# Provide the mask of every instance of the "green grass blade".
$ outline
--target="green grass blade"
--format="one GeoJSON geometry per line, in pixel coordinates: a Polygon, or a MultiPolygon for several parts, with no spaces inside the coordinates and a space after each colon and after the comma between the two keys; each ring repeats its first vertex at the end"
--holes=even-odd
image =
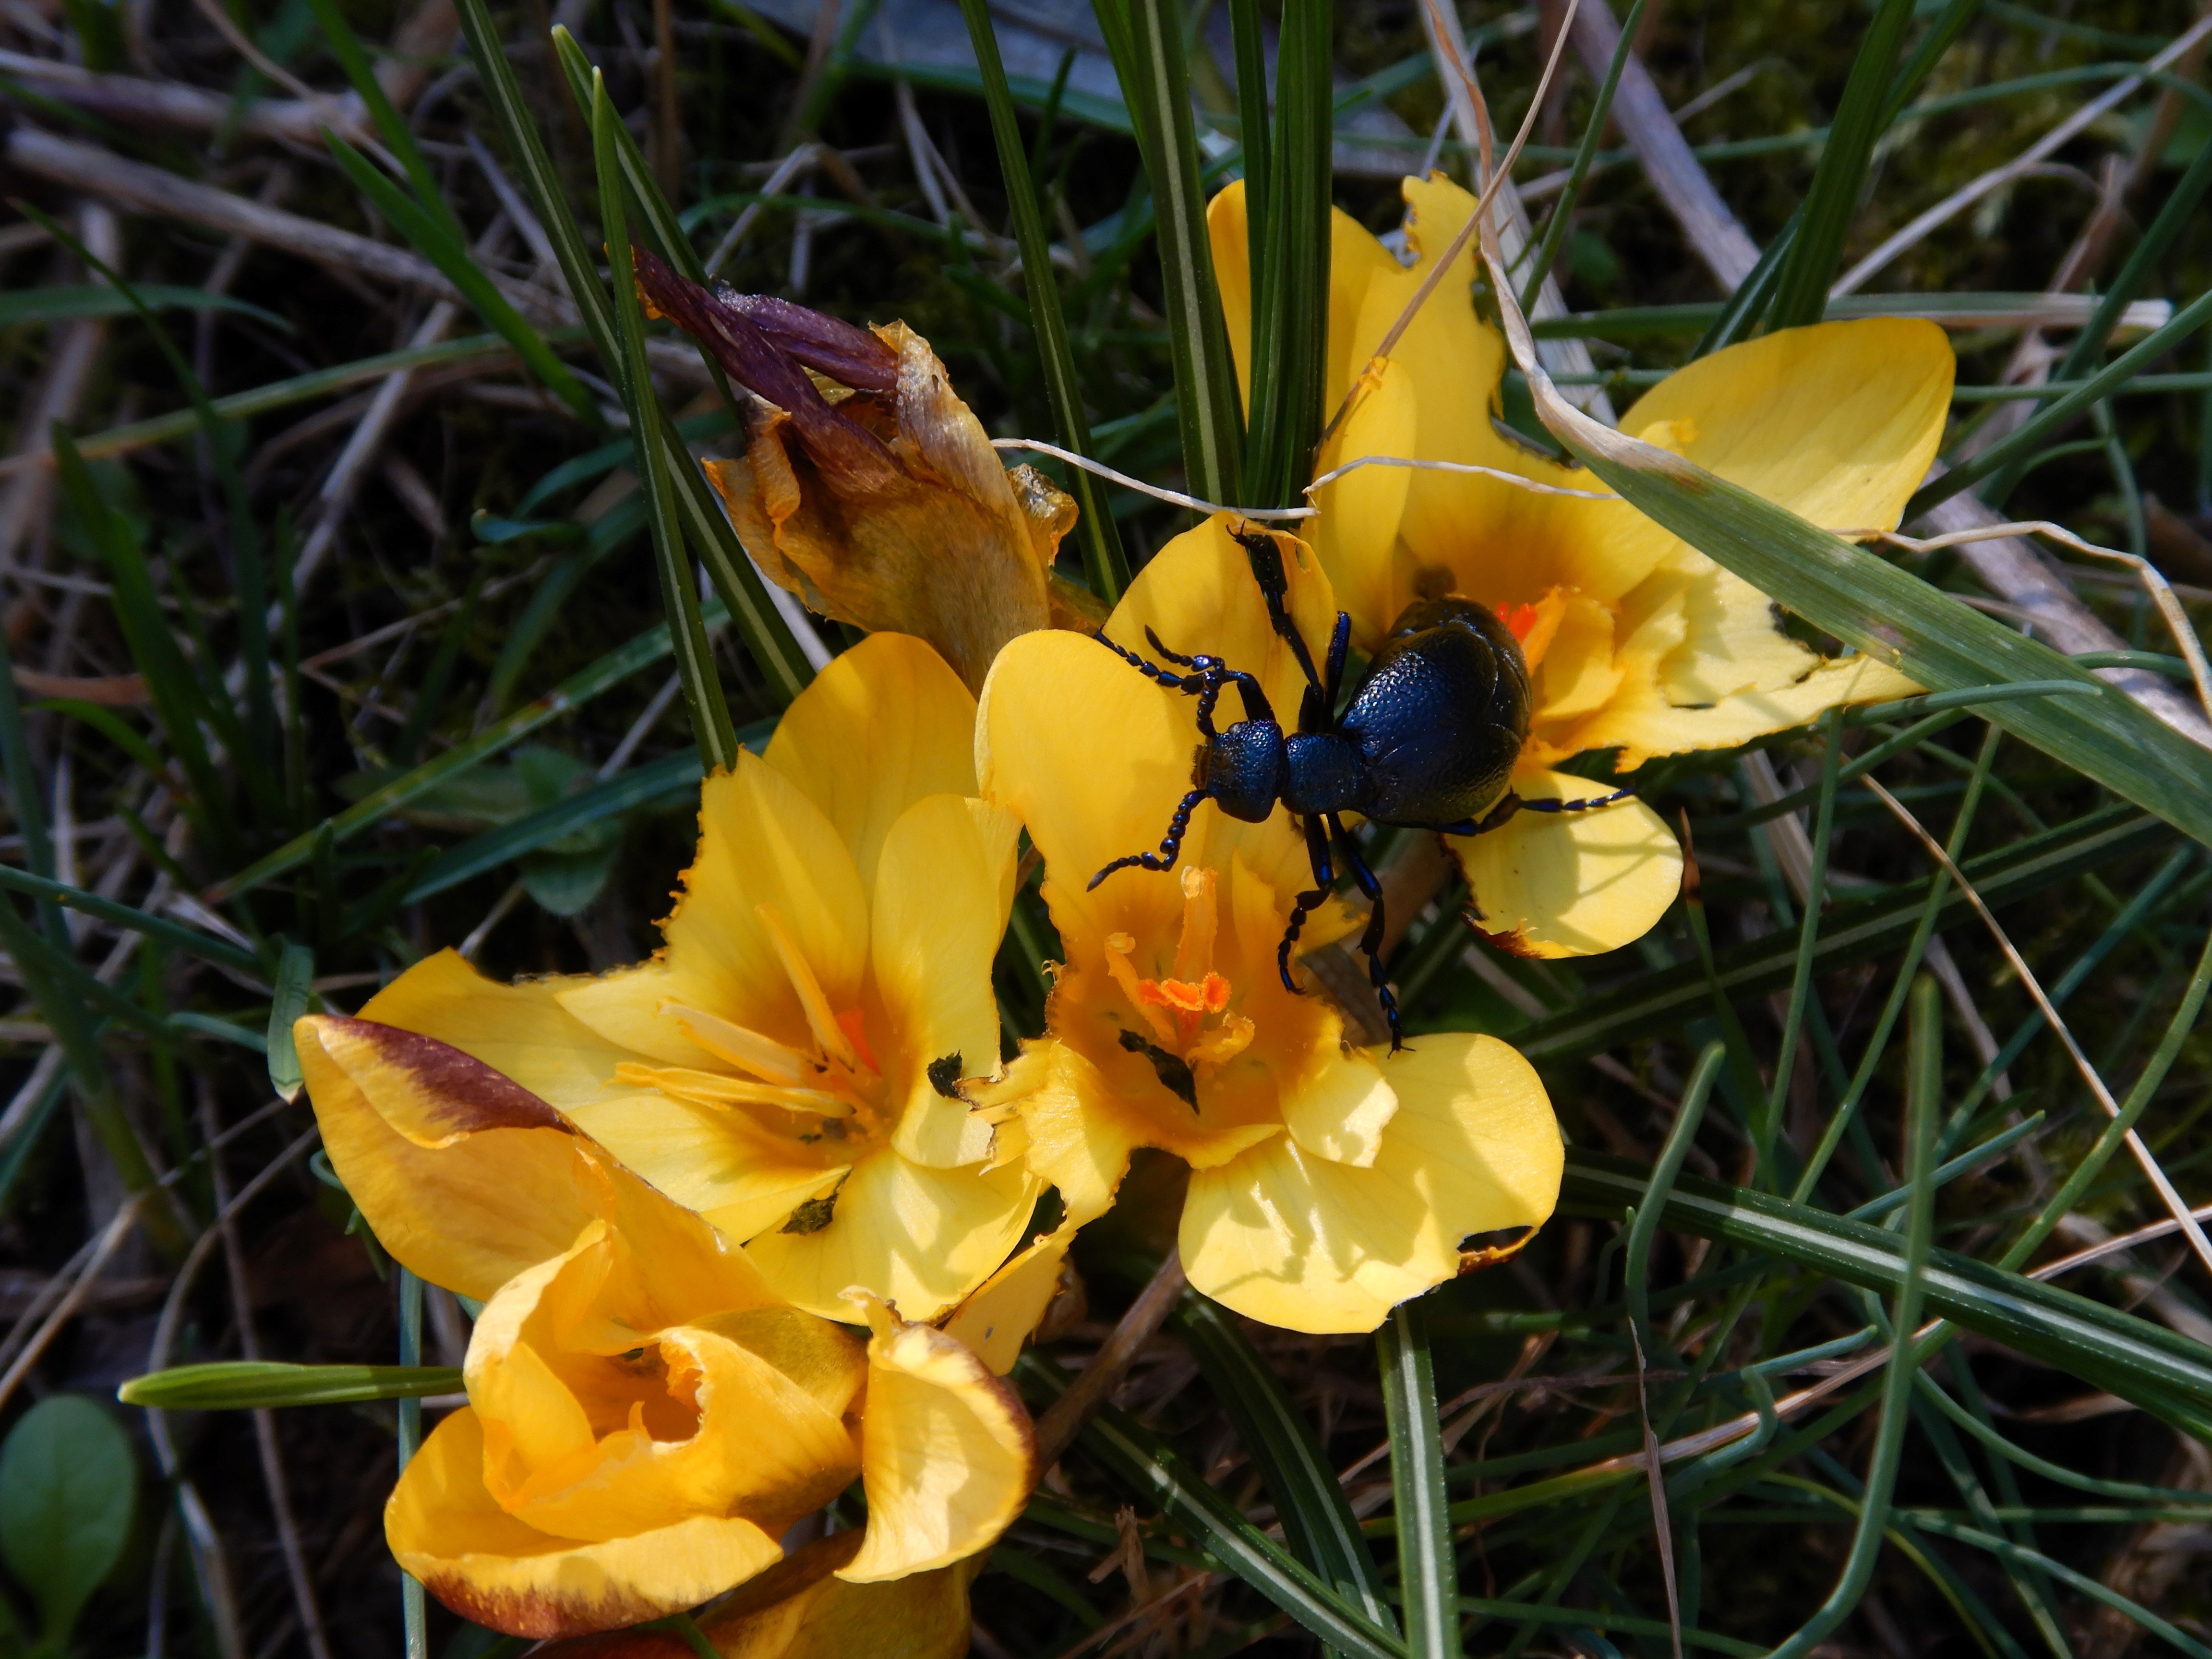
{"type": "MultiPolygon", "coordinates": [[[[22,708],[14,678],[14,662],[4,629],[0,629],[0,773],[5,775],[10,815],[23,844],[23,859],[34,879],[52,881],[56,870],[55,853],[47,822],[39,766],[22,720],[22,708]]],[[[36,899],[40,927],[48,939],[63,937],[63,922],[52,896],[41,894],[36,899]]]]}
{"type": "Polygon", "coordinates": [[[2014,462],[2036,453],[2056,431],[2133,378],[2136,373],[2172,350],[2212,318],[2212,292],[2207,292],[2175,313],[2170,321],[2065,394],[2060,396],[2000,442],[1921,487],[1907,504],[1903,518],[1908,521],[1944,500],[2011,467],[2014,462]]]}
{"type": "Polygon", "coordinates": [[[1852,1542],[1834,1589],[1806,1623],[1776,1648],[1771,1659],[1804,1659],[1850,1614],[1870,1586],[1901,1464],[1918,1363],[1910,1336],[1918,1327],[1925,1270],[1933,1241],[1933,1187],[1930,1180],[1942,1076],[1941,1009],[1935,980],[1922,975],[1911,993],[1907,1100],[1908,1180],[1911,1189],[1902,1270],[1889,1322],[1897,1344],[1887,1366],[1875,1443],[1852,1542]]]}
{"type": "Polygon", "coordinates": [[[1224,1407],[1278,1506],[1287,1540],[1303,1561],[1378,1628],[1394,1627],[1379,1573],[1324,1449],[1275,1376],[1227,1310],[1194,1291],[1184,1292],[1174,1316],[1219,1403],[1224,1407]]]}
{"type": "Polygon", "coordinates": [[[1313,452],[1322,428],[1329,285],[1332,140],[1330,0],[1288,0],[1283,13],[1277,60],[1276,107],[1264,257],[1253,281],[1251,394],[1243,500],[1267,507],[1293,503],[1313,470],[1313,452]]]}
{"type": "MultiPolygon", "coordinates": [[[[1094,450],[1057,279],[1049,256],[1049,239],[1019,131],[987,0],[961,0],[961,9],[983,80],[985,97],[1023,267],[1024,289],[1059,444],[1086,457],[1094,450]]],[[[1069,469],[1069,486],[1080,510],[1076,528],[1087,577],[1094,593],[1109,605],[1117,601],[1128,580],[1127,559],[1100,481],[1081,469],[1069,469]]]]}
{"type": "Polygon", "coordinates": [[[405,895],[404,902],[414,903],[519,858],[580,828],[635,808],[695,793],[702,773],[696,752],[678,752],[634,769],[473,838],[442,854],[421,872],[405,895]]]}
{"type": "Polygon", "coordinates": [[[315,963],[314,951],[303,945],[287,944],[283,951],[273,985],[265,1046],[270,1084],[277,1095],[288,1101],[296,1100],[304,1081],[293,1035],[293,1025],[306,1012],[312,990],[315,963]]]}
{"type": "Polygon", "coordinates": [[[1178,1453],[1116,1409],[1103,1408],[1085,1429],[1080,1443],[1127,1486],[1164,1511],[1223,1566],[1318,1637],[1327,1646],[1353,1659],[1407,1659],[1404,1645],[1361,1617],[1316,1574],[1257,1528],[1184,1463],[1178,1453]]]}
{"type": "MultiPolygon", "coordinates": [[[[520,179],[550,240],[587,332],[611,372],[619,378],[623,355],[613,310],[563,186],[527,109],[484,0],[456,0],[469,50],[520,179]]],[[[769,597],[765,583],[743,550],[717,498],[657,400],[649,399],[684,526],[726,608],[777,700],[786,702],[812,678],[812,665],[769,597]]]]}
{"type": "Polygon", "coordinates": [[[1407,1649],[1411,1659],[1458,1659],[1462,1651],[1457,1601],[1457,1571],[1443,1470],[1443,1454],[1425,1298],[1417,1298],[1395,1306],[1376,1337],[1376,1350],[1389,1428],[1394,1505],[1407,1649]]]}
{"type": "MultiPolygon", "coordinates": [[[[1631,51],[1640,34],[1640,27],[1650,0],[1635,0],[1620,29],[1620,36],[1605,75],[1598,88],[1565,182],[1558,197],[1529,262],[1520,299],[1524,311],[1532,308],[1572,221],[1575,205],[1607,128],[1613,101],[1631,51]]],[[[1740,295],[1759,273],[1755,267],[1751,278],[1739,287],[1740,295]]]]}
{"type": "MultiPolygon", "coordinates": [[[[451,750],[372,793],[312,830],[295,838],[245,870],[216,884],[202,897],[211,903],[243,894],[309,861],[325,827],[337,843],[352,838],[400,807],[507,749],[532,732],[568,714],[669,656],[672,647],[665,623],[647,631],[583,669],[542,696],[451,750]]],[[[727,613],[717,604],[703,609],[702,621],[709,629],[726,619],[727,613]]]]}
{"type": "Polygon", "coordinates": [[[1797,228],[1778,270],[1765,320],[1770,328],[1793,327],[1820,320],[1860,198],[1875,143],[1887,123],[1888,104],[1896,63],[1915,11],[1913,0],[1881,0],[1864,34],[1798,216],[1797,228]]]}
{"type": "Polygon", "coordinates": [[[611,265],[612,299],[622,350],[621,386],[636,442],[637,461],[677,663],[702,763],[709,773],[735,766],[738,747],[704,626],[684,541],[666,448],[656,441],[663,421],[645,349],[643,319],[633,270],[615,132],[618,123],[601,77],[594,74],[589,106],[601,202],[601,218],[611,265]]]}
{"type": "Polygon", "coordinates": [[[56,465],[64,491],[107,567],[114,614],[136,665],[145,678],[155,716],[192,789],[189,807],[218,850],[235,848],[237,830],[226,789],[212,760],[200,723],[222,724],[200,679],[185,659],[161,607],[143,547],[129,522],[109,507],[64,429],[57,425],[52,434],[56,465]]]}
{"type": "MultiPolygon", "coordinates": [[[[2202,841],[2212,844],[2212,773],[2204,750],[2054,650],[1987,617],[1886,561],[1678,457],[1605,434],[1583,416],[1582,427],[1563,419],[1554,430],[1601,478],[1645,514],[1792,611],[1938,692],[2006,681],[2073,680],[2095,687],[2098,695],[2027,698],[1988,705],[1990,721],[2202,841]]],[[[2212,317],[2212,293],[2177,317],[2175,325],[2212,317]]],[[[2165,350],[2163,329],[2144,343],[2165,350]]]]}
{"type": "Polygon", "coordinates": [[[160,1410],[246,1409],[343,1403],[459,1393],[464,1385],[460,1368],[409,1365],[307,1364],[259,1361],[228,1361],[179,1366],[130,1379],[118,1387],[116,1397],[124,1404],[160,1410]]]}
{"type": "MultiPolygon", "coordinates": [[[[1962,872],[1995,910],[2109,862],[2171,843],[2171,833],[2160,822],[2116,803],[2045,832],[1963,862],[1962,872]]],[[[1514,1045],[1539,1063],[1591,1052],[1644,1033],[1678,1026],[1704,1012],[1711,998],[1706,982],[1670,966],[1641,975],[1515,1032],[1514,1045]]],[[[1830,907],[1812,957],[1815,973],[1881,954],[1905,942],[1920,921],[1932,880],[1899,885],[1874,898],[1830,907]]],[[[1796,972],[1800,940],[1788,934],[1774,934],[1717,952],[1716,975],[1725,994],[1738,1001],[1788,986],[1796,972]]],[[[1954,890],[1947,894],[1938,927],[1972,915],[1969,902],[1954,890]]]]}
{"type": "Polygon", "coordinates": [[[196,956],[249,973],[263,972],[264,965],[258,956],[216,936],[94,893],[0,863],[0,884],[60,907],[73,909],[166,943],[196,956]]]}
{"type": "Polygon", "coordinates": [[[1182,10],[1167,0],[1109,0],[1099,7],[1103,27],[1110,10],[1120,20],[1121,30],[1108,28],[1109,45],[1121,32],[1129,58],[1121,82],[1135,123],[1157,213],[1155,231],[1162,270],[1162,307],[1167,317],[1188,489],[1205,499],[1226,503],[1240,501],[1243,430],[1237,385],[1211,260],[1186,59],[1182,10]]]}
{"type": "Polygon", "coordinates": [[[1623,1267],[1625,1299],[1641,1352],[1648,1357],[1666,1353],[1652,1320],[1649,1280],[1650,1255],[1666,1201],[1693,1142],[1706,1103],[1727,1057],[1726,1045],[1715,1042],[1704,1048],[1689,1079],[1650,1177],[1645,1199],[1638,1204],[1628,1233],[1623,1267]]]}
{"type": "MultiPolygon", "coordinates": [[[[210,400],[210,410],[222,420],[238,420],[343,391],[404,369],[445,366],[507,356],[510,347],[496,336],[477,336],[422,347],[407,348],[308,373],[210,400]]],[[[104,459],[192,434],[199,423],[196,412],[188,409],[82,435],[77,441],[80,453],[87,460],[104,459]]],[[[578,331],[564,331],[545,337],[551,341],[580,337],[578,331]]]]}
{"type": "MultiPolygon", "coordinates": [[[[2069,382],[2086,376],[2102,355],[2128,306],[2142,291],[2185,226],[2192,222],[2195,209],[2212,181],[2212,144],[2201,148],[2112,282],[2087,325],[2076,336],[2061,362],[2051,370],[2051,380],[2069,382]]],[[[2003,503],[2026,469],[2024,462],[2016,462],[1992,478],[1981,493],[1993,506],[2003,503]]]]}
{"type": "MultiPolygon", "coordinates": [[[[0,327],[27,323],[129,314],[134,308],[129,298],[115,289],[100,286],[53,285],[0,295],[0,327]]],[[[289,334],[293,330],[289,321],[276,313],[226,295],[167,284],[141,284],[137,287],[137,300],[149,311],[185,310],[244,315],[289,334]]]]}
{"type": "MultiPolygon", "coordinates": [[[[628,203],[639,215],[638,232],[650,246],[690,280],[704,285],[711,281],[684,229],[679,216],[663,193],[651,167],[625,124],[617,121],[613,137],[616,167],[624,184],[628,203]]],[[[550,33],[555,51],[579,108],[591,109],[595,66],[566,27],[556,26],[550,33]]]]}
{"type": "MultiPolygon", "coordinates": [[[[1922,1279],[1926,1307],[1957,1324],[2123,1396],[2200,1436],[2212,1435],[2212,1350],[2131,1314],[1953,1252],[1933,1249],[1922,1279]]],[[[1905,1241],[1889,1231],[1767,1195],[1684,1175],[1665,1200],[1661,1225],[1789,1261],[1798,1267],[1879,1292],[1894,1292],[1905,1278],[1905,1241]]],[[[1581,1148],[1569,1148],[1562,1196],[1563,1212],[1619,1215],[1644,1200],[1649,1172],[1632,1164],[1581,1148]]]]}
{"type": "Polygon", "coordinates": [[[306,0],[328,46],[365,106],[385,145],[404,172],[419,204],[441,224],[453,241],[465,245],[465,232],[445,200],[440,184],[418,145],[411,129],[377,79],[359,40],[336,0],[306,0]]]}
{"type": "Polygon", "coordinates": [[[599,411],[588,392],[477,264],[465,244],[439,214],[420,204],[337,134],[325,132],[325,142],[341,168],[387,221],[450,281],[492,330],[504,338],[534,375],[584,421],[595,428],[601,424],[599,411]]]}

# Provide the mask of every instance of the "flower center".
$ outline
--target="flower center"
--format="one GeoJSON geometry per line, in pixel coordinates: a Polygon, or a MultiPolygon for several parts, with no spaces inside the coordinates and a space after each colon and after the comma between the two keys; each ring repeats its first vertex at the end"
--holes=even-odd
{"type": "Polygon", "coordinates": [[[1114,933],[1104,940],[1107,970],[1154,1038],[1155,1046],[1188,1066],[1225,1061],[1241,1053],[1252,1041],[1255,1029],[1250,1018],[1227,1011],[1232,986],[1211,967],[1218,921],[1214,870],[1187,866],[1180,878],[1184,902],[1180,939],[1170,974],[1159,978],[1139,978],[1130,958],[1137,943],[1127,933],[1114,933]]]}
{"type": "Polygon", "coordinates": [[[803,1047],[785,1042],[704,1010],[667,1000],[657,1010],[694,1042],[732,1068],[732,1073],[624,1062],[617,1067],[617,1082],[651,1088],[687,1103],[714,1106],[769,1106],[802,1115],[793,1131],[802,1140],[871,1139],[885,1128],[883,1070],[867,1040],[860,1008],[836,1010],[789,931],[771,906],[755,907],[804,1015],[810,1039],[803,1047]]]}

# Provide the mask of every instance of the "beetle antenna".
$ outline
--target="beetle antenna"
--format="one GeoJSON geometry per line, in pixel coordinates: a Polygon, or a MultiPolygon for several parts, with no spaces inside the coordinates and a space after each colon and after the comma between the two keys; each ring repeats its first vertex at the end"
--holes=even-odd
{"type": "Polygon", "coordinates": [[[1543,812],[1583,811],[1609,806],[1635,797],[1636,788],[1632,785],[1601,796],[1570,801],[1552,799],[1538,800],[1521,799],[1520,810],[1543,812]]]}

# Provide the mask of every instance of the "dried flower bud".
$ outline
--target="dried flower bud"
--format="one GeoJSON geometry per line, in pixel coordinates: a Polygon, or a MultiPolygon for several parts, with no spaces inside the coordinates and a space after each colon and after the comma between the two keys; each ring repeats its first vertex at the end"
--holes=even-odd
{"type": "Polygon", "coordinates": [[[1074,595],[1055,592],[1049,567],[1077,512],[1071,499],[1029,466],[1007,471],[926,340],[898,323],[866,331],[779,299],[701,288],[641,250],[637,256],[638,284],[648,306],[698,338],[746,393],[744,456],[705,464],[743,544],[766,574],[822,613],[865,629],[908,633],[929,641],[975,690],[1006,641],[1081,612],[1074,595]]]}

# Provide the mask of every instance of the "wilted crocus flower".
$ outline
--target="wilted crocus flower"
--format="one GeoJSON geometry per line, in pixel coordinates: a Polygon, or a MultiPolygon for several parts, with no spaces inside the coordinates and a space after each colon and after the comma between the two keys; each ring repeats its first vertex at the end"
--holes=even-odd
{"type": "Polygon", "coordinates": [[[1075,504],[1031,467],[1005,468],[981,425],[952,390],[945,369],[924,338],[899,323],[867,331],[781,300],[692,284],[653,255],[639,251],[636,277],[647,305],[699,339],[744,392],[745,455],[705,464],[742,543],[766,574],[823,614],[872,631],[906,632],[929,641],[975,690],[1006,641],[1045,627],[1079,595],[1055,591],[1048,573],[1060,539],[1075,521],[1075,504]]]}

